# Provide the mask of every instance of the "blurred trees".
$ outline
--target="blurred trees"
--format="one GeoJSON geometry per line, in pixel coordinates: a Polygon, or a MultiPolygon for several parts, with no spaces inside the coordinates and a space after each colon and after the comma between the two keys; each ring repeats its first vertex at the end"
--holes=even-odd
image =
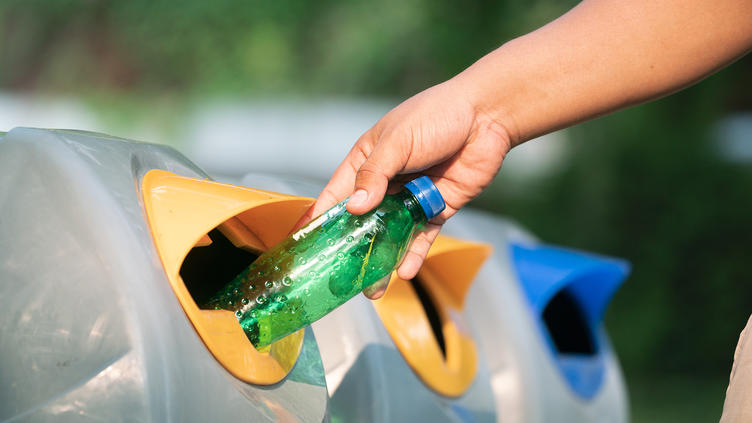
{"type": "Polygon", "coordinates": [[[0,86],[10,89],[36,89],[80,92],[83,88],[149,92],[181,92],[249,94],[289,94],[405,96],[446,79],[514,35],[523,33],[566,10],[575,2],[523,1],[508,2],[492,1],[462,2],[420,0],[341,1],[327,0],[236,1],[230,0],[202,1],[132,0],[124,2],[113,0],[6,0],[0,4],[0,54],[8,65],[0,68],[0,86]]]}

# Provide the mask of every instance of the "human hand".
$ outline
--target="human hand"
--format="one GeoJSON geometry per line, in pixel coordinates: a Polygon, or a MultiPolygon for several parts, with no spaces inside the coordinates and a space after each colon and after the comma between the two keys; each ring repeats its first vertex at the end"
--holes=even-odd
{"type": "MultiPolygon", "coordinates": [[[[582,1],[562,17],[531,33],[506,43],[481,59],[454,78],[412,97],[389,112],[357,141],[307,214],[298,222],[298,228],[352,193],[346,208],[353,214],[364,214],[381,202],[390,180],[402,183],[422,173],[431,177],[446,201],[447,208],[415,239],[398,270],[398,275],[405,280],[415,276],[442,223],[489,185],[510,148],[534,137],[623,108],[666,95],[701,79],[745,54],[752,48],[752,32],[749,25],[752,7],[747,0],[725,0],[721,3],[693,0],[619,2],[615,0],[582,1]]],[[[371,298],[379,297],[387,285],[381,282],[364,291],[371,298]]]]}
{"type": "MultiPolygon", "coordinates": [[[[489,185],[501,166],[502,160],[510,148],[510,138],[504,126],[478,110],[477,105],[468,93],[472,91],[456,78],[417,94],[390,111],[369,130],[360,137],[333,175],[313,206],[299,222],[298,228],[348,196],[347,211],[357,215],[370,211],[382,201],[390,181],[402,184],[422,174],[429,176],[438,188],[446,203],[446,209],[426,225],[425,229],[415,238],[398,270],[398,276],[403,279],[411,279],[416,275],[442,224],[489,185]]],[[[379,298],[386,289],[387,280],[373,285],[363,292],[370,298],[379,298]]]]}

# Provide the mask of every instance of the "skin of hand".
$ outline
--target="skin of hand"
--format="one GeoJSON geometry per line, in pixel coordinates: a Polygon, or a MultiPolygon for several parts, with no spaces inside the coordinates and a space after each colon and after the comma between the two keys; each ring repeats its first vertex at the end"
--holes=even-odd
{"type": "MultiPolygon", "coordinates": [[[[537,136],[620,109],[669,94],[700,80],[745,54],[752,48],[752,0],[720,0],[712,3],[702,0],[584,0],[565,15],[532,33],[508,42],[448,81],[415,95],[389,112],[357,141],[307,214],[298,223],[297,228],[350,195],[347,210],[354,214],[366,213],[380,203],[390,183],[406,182],[421,173],[430,176],[446,200],[447,207],[414,241],[398,270],[401,279],[414,278],[442,224],[489,185],[499,169],[506,154],[512,147],[537,136]]],[[[386,288],[386,280],[363,292],[372,299],[380,297],[386,288]]]]}
{"type": "MultiPolygon", "coordinates": [[[[314,205],[299,224],[306,222],[325,211],[342,199],[352,194],[347,204],[348,212],[361,215],[377,206],[387,191],[391,179],[395,188],[421,174],[430,176],[446,201],[446,209],[427,224],[425,230],[417,235],[398,270],[398,276],[404,280],[414,277],[443,223],[490,184],[500,167],[503,159],[510,147],[509,138],[505,129],[496,122],[477,112],[463,93],[465,89],[460,81],[450,80],[420,93],[391,110],[374,126],[360,137],[333,175],[314,205]]],[[[386,280],[370,287],[364,292],[372,299],[380,297],[386,288],[386,280]]]]}

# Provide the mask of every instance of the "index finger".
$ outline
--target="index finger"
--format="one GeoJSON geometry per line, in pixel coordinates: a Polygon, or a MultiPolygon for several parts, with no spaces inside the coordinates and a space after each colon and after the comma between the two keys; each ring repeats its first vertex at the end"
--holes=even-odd
{"type": "Polygon", "coordinates": [[[367,158],[366,149],[371,147],[366,146],[366,139],[371,131],[369,129],[356,143],[335,171],[327,184],[322,190],[315,202],[294,226],[293,231],[298,229],[351,194],[353,190],[357,171],[367,158]]]}

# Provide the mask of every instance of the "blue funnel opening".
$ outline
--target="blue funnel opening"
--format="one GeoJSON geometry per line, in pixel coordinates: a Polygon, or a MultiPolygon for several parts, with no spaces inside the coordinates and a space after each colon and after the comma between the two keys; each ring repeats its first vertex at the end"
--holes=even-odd
{"type": "Polygon", "coordinates": [[[630,266],[626,261],[552,246],[510,244],[511,257],[521,286],[544,341],[563,377],[575,393],[586,399],[594,397],[601,387],[605,369],[605,333],[601,330],[603,316],[612,297],[629,273],[630,266]]]}

